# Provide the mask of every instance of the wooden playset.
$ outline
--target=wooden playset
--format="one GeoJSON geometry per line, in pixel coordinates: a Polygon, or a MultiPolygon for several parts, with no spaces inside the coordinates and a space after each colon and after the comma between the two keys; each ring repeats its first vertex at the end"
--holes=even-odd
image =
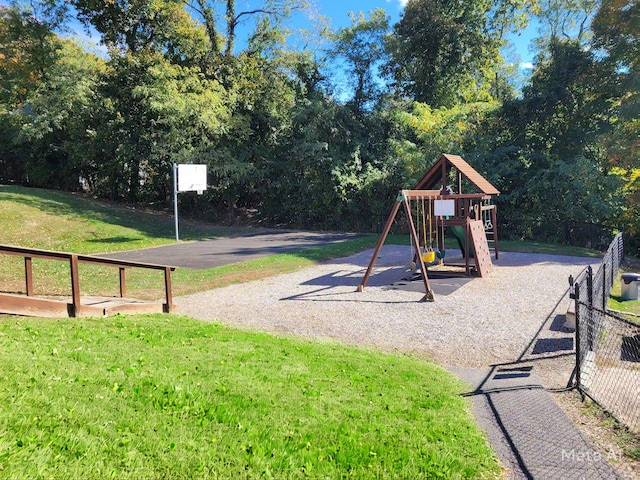
{"type": "Polygon", "coordinates": [[[443,154],[425,176],[410,190],[403,190],[399,192],[362,281],[357,291],[363,291],[381,249],[402,205],[407,218],[413,254],[412,264],[415,270],[420,269],[426,293],[422,301],[434,301],[434,295],[429,283],[428,268],[445,264],[446,249],[444,245],[445,229],[449,229],[456,239],[464,257],[464,274],[470,276],[475,273],[482,277],[488,276],[492,269],[491,255],[489,241],[493,244],[495,258],[499,259],[496,206],[491,203],[492,197],[501,193],[458,155],[443,154]],[[465,188],[476,190],[476,193],[462,193],[465,188]]]}

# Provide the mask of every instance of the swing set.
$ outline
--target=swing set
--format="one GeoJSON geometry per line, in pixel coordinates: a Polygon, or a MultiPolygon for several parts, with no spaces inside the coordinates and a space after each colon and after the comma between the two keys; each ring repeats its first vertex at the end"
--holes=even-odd
{"type": "Polygon", "coordinates": [[[435,165],[418,183],[414,189],[400,191],[385,225],[381,236],[362,281],[358,287],[358,291],[363,291],[381,249],[402,205],[409,229],[412,258],[410,265],[413,271],[420,271],[426,294],[421,301],[435,301],[434,295],[429,282],[428,268],[443,265],[446,256],[445,241],[445,231],[447,227],[457,240],[465,261],[464,265],[449,265],[453,267],[464,267],[465,275],[470,276],[475,272],[481,277],[487,276],[492,270],[491,255],[488,242],[492,242],[496,260],[499,255],[498,248],[496,206],[491,204],[491,196],[501,193],[461,158],[455,155],[443,154],[435,165]],[[457,193],[447,184],[453,169],[457,171],[457,193]],[[480,192],[466,194],[462,193],[463,178],[480,192]],[[439,189],[432,188],[440,185],[439,189]]]}
{"type": "MultiPolygon", "coordinates": [[[[420,197],[415,200],[416,206],[416,220],[414,224],[416,228],[417,239],[423,243],[415,244],[412,236],[410,236],[410,243],[413,256],[411,267],[412,271],[417,271],[417,257],[419,254],[427,267],[442,263],[446,254],[444,247],[444,228],[438,229],[438,217],[433,217],[432,208],[434,201],[429,197],[420,197]],[[436,240],[436,245],[434,248],[434,237],[436,240]],[[425,199],[427,206],[425,208],[425,199]],[[440,240],[440,232],[442,236],[440,240]]],[[[409,211],[413,211],[410,205],[409,211]]],[[[411,215],[411,222],[413,219],[413,215],[411,215]]]]}

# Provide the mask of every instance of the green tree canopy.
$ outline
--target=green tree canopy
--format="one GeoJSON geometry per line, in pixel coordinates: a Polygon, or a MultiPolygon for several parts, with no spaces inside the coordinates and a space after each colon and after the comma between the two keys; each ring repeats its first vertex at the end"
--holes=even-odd
{"type": "Polygon", "coordinates": [[[436,106],[449,106],[464,100],[464,94],[468,92],[475,79],[479,81],[478,74],[487,59],[496,55],[499,46],[496,40],[488,35],[485,28],[488,5],[484,2],[461,2],[454,0],[411,0],[407,5],[400,21],[394,28],[394,37],[391,43],[392,60],[387,67],[396,85],[405,95],[414,100],[436,106]]]}
{"type": "Polygon", "coordinates": [[[358,113],[379,97],[381,90],[378,70],[386,56],[386,38],[389,28],[389,17],[382,8],[369,12],[368,18],[361,12],[357,14],[350,13],[351,26],[339,29],[332,37],[333,45],[330,51],[330,56],[345,60],[346,72],[353,94],[350,103],[358,113]]]}

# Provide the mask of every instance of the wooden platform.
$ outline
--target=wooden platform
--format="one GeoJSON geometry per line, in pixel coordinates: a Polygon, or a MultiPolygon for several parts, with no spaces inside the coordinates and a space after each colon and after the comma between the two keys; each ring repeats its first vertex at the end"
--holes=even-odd
{"type": "Polygon", "coordinates": [[[25,287],[24,294],[13,292],[0,292],[0,313],[44,317],[100,317],[123,313],[170,313],[173,307],[171,287],[171,272],[175,270],[173,266],[144,263],[104,258],[94,256],[29,248],[0,244],[0,254],[24,257],[24,269],[25,287]],[[71,298],[66,298],[36,294],[34,287],[33,258],[64,262],[69,264],[71,298]],[[79,264],[95,264],[118,268],[119,297],[81,296],[79,264]],[[150,302],[126,298],[126,271],[132,268],[162,271],[164,278],[165,302],[150,302]]]}
{"type": "Polygon", "coordinates": [[[59,297],[37,297],[15,294],[0,293],[0,314],[9,314],[50,318],[83,317],[101,317],[113,315],[120,313],[126,314],[143,313],[162,313],[168,310],[166,304],[159,302],[151,302],[133,299],[117,297],[105,297],[81,296],[79,308],[74,306],[71,298],[59,297]]]}

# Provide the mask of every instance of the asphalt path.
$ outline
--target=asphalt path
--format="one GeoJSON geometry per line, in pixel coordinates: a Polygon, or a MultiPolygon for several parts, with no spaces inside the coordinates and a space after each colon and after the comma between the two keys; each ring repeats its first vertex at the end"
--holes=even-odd
{"type": "MultiPolygon", "coordinates": [[[[362,235],[355,234],[290,231],[276,231],[270,230],[261,232],[189,242],[178,242],[174,244],[158,247],[97,255],[103,258],[172,266],[196,270],[213,268],[277,254],[298,251],[309,248],[324,246],[356,238],[362,235]]],[[[434,275],[430,274],[430,286],[436,295],[449,295],[473,278],[438,274],[434,275]]],[[[399,273],[395,280],[389,280],[389,288],[419,291],[424,291],[424,286],[419,274],[406,274],[411,272],[399,273]]]]}
{"type": "Polygon", "coordinates": [[[174,244],[151,248],[121,252],[114,252],[97,256],[104,258],[174,266],[190,269],[207,269],[277,254],[292,252],[314,247],[320,247],[357,238],[362,235],[345,233],[330,233],[287,231],[270,231],[189,242],[178,242],[174,244]]]}

